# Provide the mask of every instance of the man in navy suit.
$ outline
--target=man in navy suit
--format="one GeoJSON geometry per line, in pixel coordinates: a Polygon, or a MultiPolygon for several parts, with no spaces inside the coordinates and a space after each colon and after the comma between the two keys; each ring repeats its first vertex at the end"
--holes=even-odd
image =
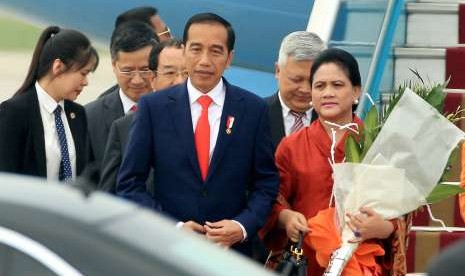
{"type": "Polygon", "coordinates": [[[242,253],[251,256],[251,240],[265,221],[277,193],[279,180],[273,157],[273,148],[270,135],[267,104],[256,95],[228,83],[222,76],[224,71],[232,62],[235,34],[229,22],[217,15],[210,13],[196,14],[188,20],[184,30],[184,55],[189,76],[188,80],[183,84],[142,97],[139,102],[135,119],[131,128],[129,141],[118,178],[117,194],[168,215],[178,221],[178,226],[204,235],[207,239],[226,247],[232,247],[242,253]],[[152,166],[154,170],[154,197],[147,192],[145,181],[152,166]],[[205,106],[205,99],[209,99],[205,106]]]}

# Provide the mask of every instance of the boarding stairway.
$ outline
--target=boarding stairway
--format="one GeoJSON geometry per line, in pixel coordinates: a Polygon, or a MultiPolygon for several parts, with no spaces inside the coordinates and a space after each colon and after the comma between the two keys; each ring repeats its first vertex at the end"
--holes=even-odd
{"type": "MultiPolygon", "coordinates": [[[[394,85],[396,86],[413,77],[410,68],[418,71],[427,83],[443,83],[449,79],[445,110],[452,113],[459,105],[464,103],[465,77],[465,1],[449,0],[418,0],[413,2],[407,2],[405,6],[406,22],[406,36],[405,46],[393,48],[394,64],[394,85]]],[[[452,232],[443,231],[439,224],[431,221],[426,210],[421,211],[414,217],[412,230],[410,236],[407,260],[408,264],[408,272],[425,272],[428,264],[432,257],[445,248],[458,241],[465,238],[465,224],[460,214],[457,197],[453,197],[432,206],[433,214],[444,221],[447,226],[463,228],[453,228],[452,232]]],[[[452,166],[448,181],[460,182],[460,153],[458,159],[452,166]]],[[[465,123],[461,122],[461,127],[465,130],[465,123]]]]}
{"type": "MultiPolygon", "coordinates": [[[[410,69],[417,71],[427,84],[443,83],[450,78],[447,88],[445,108],[447,112],[455,111],[458,105],[465,105],[465,0],[406,0],[404,5],[400,7],[400,13],[392,37],[391,45],[383,67],[378,88],[381,94],[379,101],[386,99],[393,90],[400,85],[411,80],[418,80],[410,69]]],[[[358,60],[362,76],[362,81],[367,87],[371,66],[375,55],[378,38],[382,36],[382,26],[389,7],[388,0],[348,0],[341,2],[336,24],[329,43],[330,47],[339,47],[351,52],[358,60]]],[[[444,221],[447,226],[453,227],[451,232],[445,231],[429,218],[426,209],[418,212],[414,217],[412,230],[409,236],[409,245],[407,255],[408,273],[417,273],[426,272],[429,261],[443,249],[461,239],[465,239],[465,223],[460,215],[457,196],[452,198],[431,206],[434,216],[444,221]]],[[[450,175],[446,181],[460,183],[460,153],[457,161],[452,165],[450,175]]],[[[465,130],[465,122],[461,122],[461,128],[465,130]]]]}

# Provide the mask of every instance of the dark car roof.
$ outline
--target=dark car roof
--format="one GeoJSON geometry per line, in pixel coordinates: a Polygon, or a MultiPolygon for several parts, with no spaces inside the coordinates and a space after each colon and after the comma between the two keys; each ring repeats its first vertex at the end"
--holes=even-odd
{"type": "Polygon", "coordinates": [[[173,222],[147,209],[140,208],[134,204],[101,192],[94,192],[87,197],[80,191],[66,184],[50,183],[40,179],[4,174],[0,174],[0,181],[2,189],[0,196],[0,225],[24,234],[49,248],[85,275],[270,275],[267,271],[236,253],[222,249],[194,235],[176,229],[173,222]]]}

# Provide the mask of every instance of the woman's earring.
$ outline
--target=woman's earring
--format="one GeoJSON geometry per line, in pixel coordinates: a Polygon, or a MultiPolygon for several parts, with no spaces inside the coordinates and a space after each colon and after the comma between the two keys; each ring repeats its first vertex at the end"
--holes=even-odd
{"type": "Polygon", "coordinates": [[[311,100],[309,103],[310,107],[313,107],[313,104],[311,100]]]}
{"type": "Polygon", "coordinates": [[[359,100],[357,99],[356,100],[355,98],[354,103],[356,106],[359,102],[359,100]]]}

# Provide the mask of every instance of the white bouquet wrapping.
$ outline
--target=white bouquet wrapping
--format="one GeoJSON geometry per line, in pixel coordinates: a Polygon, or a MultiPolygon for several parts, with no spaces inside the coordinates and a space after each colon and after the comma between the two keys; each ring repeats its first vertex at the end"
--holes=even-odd
{"type": "Polygon", "coordinates": [[[386,219],[396,218],[415,210],[421,206],[427,204],[426,198],[438,183],[444,171],[451,153],[458,143],[465,138],[465,133],[450,122],[433,107],[407,87],[400,99],[392,110],[376,138],[371,145],[361,163],[341,163],[333,165],[334,177],[334,197],[338,224],[342,240],[341,247],[333,253],[325,275],[340,275],[346,263],[357,248],[358,243],[348,243],[355,238],[353,233],[346,224],[345,213],[357,214],[361,207],[370,207],[386,219]]]}

